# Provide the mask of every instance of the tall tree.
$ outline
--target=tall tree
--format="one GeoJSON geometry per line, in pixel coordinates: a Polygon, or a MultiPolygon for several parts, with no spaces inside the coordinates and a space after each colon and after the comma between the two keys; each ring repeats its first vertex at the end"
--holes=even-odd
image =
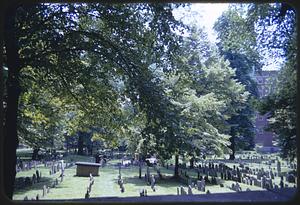
{"type": "Polygon", "coordinates": [[[71,122],[83,127],[87,119],[93,119],[92,123],[97,124],[97,119],[109,119],[103,121],[101,126],[110,127],[109,122],[113,120],[118,97],[110,89],[110,81],[105,76],[105,70],[110,70],[111,76],[123,76],[128,91],[128,95],[134,103],[138,103],[142,110],[146,112],[150,123],[152,114],[160,111],[156,109],[159,104],[160,97],[154,105],[150,99],[155,99],[155,84],[151,82],[152,78],[146,63],[141,61],[141,55],[147,55],[136,48],[142,47],[146,36],[157,39],[155,47],[162,54],[156,56],[159,61],[163,63],[162,56],[168,60],[176,46],[175,33],[170,32],[180,26],[174,19],[171,12],[174,6],[170,4],[133,4],[129,5],[85,4],[40,4],[28,6],[20,5],[7,9],[5,21],[5,36],[4,40],[6,64],[8,68],[7,90],[4,131],[5,140],[4,153],[12,158],[4,157],[5,161],[5,191],[8,197],[12,198],[15,170],[15,164],[16,148],[18,144],[17,125],[17,111],[20,92],[19,80],[20,70],[26,67],[32,67],[35,72],[46,79],[45,85],[59,97],[64,98],[70,104],[69,109],[77,109],[77,114],[71,122]],[[86,30],[80,18],[99,19],[100,28],[86,30]],[[98,58],[96,69],[88,62],[83,62],[82,57],[90,52],[98,58]],[[152,32],[144,33],[145,24],[151,24],[152,32]],[[90,91],[99,90],[95,96],[90,96],[90,91]],[[99,108],[104,113],[100,117],[94,113],[99,113],[99,108]],[[103,89],[97,89],[100,85],[108,85],[103,89]],[[85,104],[87,98],[91,103],[85,104]],[[93,76],[92,82],[88,81],[93,76]],[[105,114],[110,117],[104,118],[105,114]]]}
{"type": "Polygon", "coordinates": [[[245,16],[247,9],[243,6],[232,6],[220,16],[213,28],[218,32],[218,38],[219,42],[217,44],[221,53],[224,57],[224,58],[230,62],[230,66],[235,69],[236,73],[235,79],[236,79],[243,84],[248,92],[252,95],[245,104],[244,108],[237,114],[231,117],[227,122],[232,125],[230,132],[231,137],[230,139],[231,143],[230,147],[234,152],[230,155],[230,159],[235,159],[235,150],[242,149],[252,149],[254,146],[254,142],[255,130],[254,132],[255,111],[251,102],[256,98],[258,93],[257,91],[256,82],[252,79],[253,72],[261,69],[260,54],[257,47],[255,27],[247,22],[247,16],[245,16]]]}

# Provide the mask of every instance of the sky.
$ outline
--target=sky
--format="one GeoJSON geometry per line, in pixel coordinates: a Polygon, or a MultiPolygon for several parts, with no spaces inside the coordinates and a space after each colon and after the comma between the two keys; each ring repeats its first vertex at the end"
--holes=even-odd
{"type": "Polygon", "coordinates": [[[228,3],[192,3],[190,7],[190,9],[179,9],[176,11],[174,13],[175,18],[183,18],[184,23],[193,23],[199,26],[204,27],[205,32],[208,34],[208,39],[212,42],[216,42],[216,34],[213,29],[213,26],[218,17],[221,16],[222,12],[226,10],[228,10],[227,9],[229,5],[228,3]]]}
{"type": "MultiPolygon", "coordinates": [[[[216,33],[213,29],[213,26],[217,19],[221,16],[223,12],[227,10],[229,6],[229,3],[192,3],[189,9],[183,8],[178,9],[174,11],[174,17],[177,19],[182,19],[184,23],[189,24],[194,24],[200,27],[203,27],[205,32],[207,33],[209,41],[213,43],[217,41],[217,37],[216,33]]],[[[264,62],[268,64],[261,69],[266,70],[278,70],[283,59],[275,59],[279,61],[280,62],[274,63],[276,62],[274,58],[272,58],[272,54],[270,52],[269,56],[265,56],[264,62]]]]}

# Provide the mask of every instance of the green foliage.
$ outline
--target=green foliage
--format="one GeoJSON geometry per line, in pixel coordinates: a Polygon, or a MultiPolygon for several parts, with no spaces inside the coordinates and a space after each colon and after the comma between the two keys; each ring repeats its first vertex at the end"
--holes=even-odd
{"type": "Polygon", "coordinates": [[[279,147],[281,147],[281,153],[283,158],[295,159],[297,151],[296,132],[296,124],[297,120],[296,109],[297,79],[296,70],[296,66],[295,62],[288,61],[282,69],[279,74],[275,92],[262,101],[259,105],[259,109],[262,114],[269,113],[269,125],[267,130],[274,132],[277,136],[276,135],[276,140],[279,147]]]}
{"type": "Polygon", "coordinates": [[[251,16],[259,26],[260,34],[259,41],[264,49],[273,49],[277,50],[276,55],[284,57],[285,61],[280,71],[272,93],[256,106],[262,114],[269,113],[269,127],[266,129],[273,132],[277,135],[276,140],[281,150],[282,157],[285,158],[295,159],[297,150],[296,143],[296,105],[297,85],[296,52],[297,54],[296,37],[296,16],[294,8],[285,3],[276,3],[278,4],[250,5],[251,16]],[[271,28],[275,29],[272,31],[269,29],[271,28]]]}

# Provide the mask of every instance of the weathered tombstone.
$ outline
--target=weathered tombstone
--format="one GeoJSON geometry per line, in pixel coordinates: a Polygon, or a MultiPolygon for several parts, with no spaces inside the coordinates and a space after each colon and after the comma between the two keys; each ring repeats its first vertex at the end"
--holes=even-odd
{"type": "Polygon", "coordinates": [[[36,170],[36,179],[38,183],[40,180],[40,174],[38,170],[36,170]]]}
{"type": "Polygon", "coordinates": [[[47,193],[50,193],[50,187],[47,187],[47,193]]]}
{"type": "Polygon", "coordinates": [[[203,178],[201,181],[201,191],[205,192],[205,180],[203,178]]]}
{"type": "Polygon", "coordinates": [[[139,162],[139,177],[141,180],[142,167],[141,162],[139,162]]]}
{"type": "Polygon", "coordinates": [[[191,185],[192,185],[192,179],[190,178],[188,178],[188,186],[191,185]]]}
{"type": "Polygon", "coordinates": [[[278,176],[281,176],[281,164],[279,160],[277,162],[277,170],[278,176]]]}
{"type": "Polygon", "coordinates": [[[264,175],[261,182],[261,186],[262,188],[266,188],[266,176],[264,175]]]}
{"type": "Polygon", "coordinates": [[[155,193],[155,180],[154,175],[151,175],[151,188],[155,193]]]}
{"type": "Polygon", "coordinates": [[[150,183],[151,183],[150,180],[150,170],[148,165],[147,167],[147,172],[146,170],[147,174],[147,182],[150,183]]]}
{"type": "Polygon", "coordinates": [[[204,177],[205,183],[210,183],[210,181],[207,175],[204,177]]]}
{"type": "Polygon", "coordinates": [[[24,198],[24,202],[25,201],[29,200],[27,196],[25,196],[24,198]]]}
{"type": "Polygon", "coordinates": [[[206,194],[210,194],[210,192],[211,191],[207,190],[206,194]]]}
{"type": "Polygon", "coordinates": [[[45,184],[43,187],[42,197],[43,196],[44,197],[46,195],[47,189],[45,184]]]}
{"type": "Polygon", "coordinates": [[[139,193],[141,198],[143,195],[144,197],[144,189],[140,189],[139,193]]]}
{"type": "Polygon", "coordinates": [[[186,195],[187,194],[184,188],[184,187],[181,186],[180,188],[181,192],[181,195],[186,195]]]}
{"type": "Polygon", "coordinates": [[[274,174],[272,170],[270,170],[270,175],[271,179],[275,180],[274,179],[274,174]]]}
{"type": "Polygon", "coordinates": [[[120,189],[121,193],[124,193],[125,190],[123,182],[120,184],[120,189]]]}
{"type": "Polygon", "coordinates": [[[88,199],[90,195],[89,194],[88,189],[85,195],[85,199],[88,199]]]}
{"type": "Polygon", "coordinates": [[[199,180],[197,180],[196,184],[197,186],[197,188],[200,192],[201,188],[201,181],[199,180]]]}
{"type": "Polygon", "coordinates": [[[190,184],[188,187],[188,193],[189,195],[193,195],[192,190],[192,188],[190,184]]]}
{"type": "Polygon", "coordinates": [[[36,176],[37,175],[33,174],[32,179],[32,184],[35,184],[36,182],[36,176]]]}
{"type": "Polygon", "coordinates": [[[280,186],[281,189],[285,187],[284,186],[283,179],[281,177],[280,186]]]}

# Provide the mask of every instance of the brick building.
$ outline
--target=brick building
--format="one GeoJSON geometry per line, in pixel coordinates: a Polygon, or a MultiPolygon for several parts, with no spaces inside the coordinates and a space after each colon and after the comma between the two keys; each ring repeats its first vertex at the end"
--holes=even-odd
{"type": "MultiPolygon", "coordinates": [[[[267,118],[268,114],[263,115],[259,115],[258,111],[256,114],[255,129],[256,134],[254,140],[256,145],[259,145],[266,148],[272,148],[271,150],[273,150],[273,146],[274,133],[270,132],[264,131],[265,126],[268,124],[267,118]]],[[[266,96],[272,92],[274,88],[275,82],[278,72],[279,71],[273,70],[269,71],[263,70],[265,71],[257,72],[254,75],[254,76],[258,86],[259,97],[261,98],[266,96]]]]}

